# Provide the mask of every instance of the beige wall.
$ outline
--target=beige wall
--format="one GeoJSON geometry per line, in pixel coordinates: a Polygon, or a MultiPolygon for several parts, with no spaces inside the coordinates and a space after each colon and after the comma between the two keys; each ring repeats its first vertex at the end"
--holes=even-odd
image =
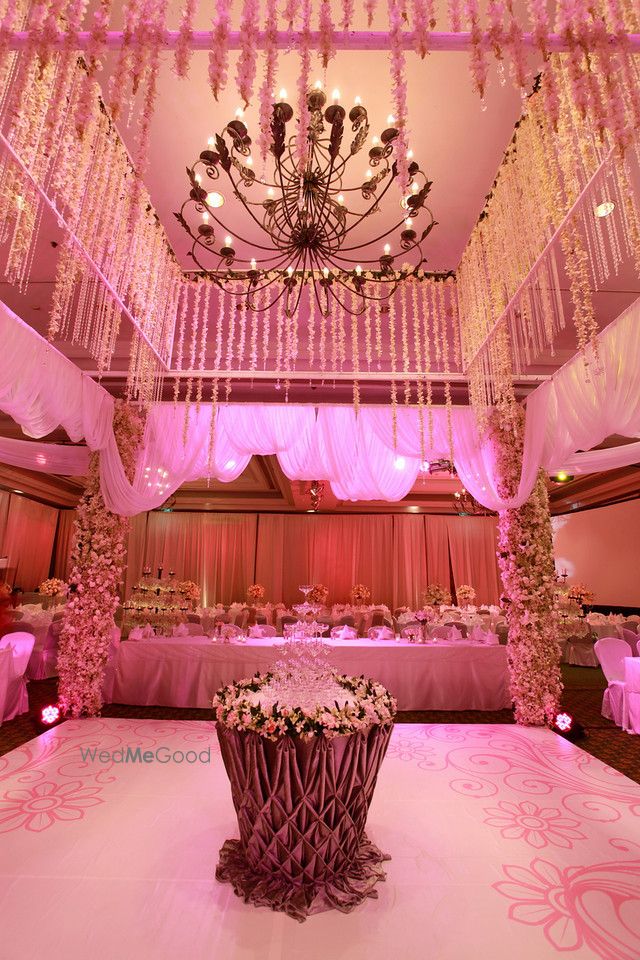
{"type": "Polygon", "coordinates": [[[553,518],[556,565],[560,573],[565,567],[569,575],[568,583],[581,581],[593,590],[596,604],[640,606],[640,499],[628,502],[560,516],[553,518]]]}

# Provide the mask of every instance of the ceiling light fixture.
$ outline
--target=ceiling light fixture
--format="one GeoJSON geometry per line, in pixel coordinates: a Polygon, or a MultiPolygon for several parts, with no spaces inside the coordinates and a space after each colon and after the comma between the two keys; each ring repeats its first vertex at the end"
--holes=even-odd
{"type": "Polygon", "coordinates": [[[425,203],[432,185],[413,159],[408,165],[409,193],[403,201],[403,216],[389,227],[369,225],[364,239],[363,222],[380,212],[382,204],[399,171],[393,154],[398,136],[391,114],[378,142],[368,149],[369,168],[348,186],[348,164],[368,142],[370,125],[366,108],[358,102],[348,111],[339,103],[340,91],[333,90],[333,102],[327,106],[327,95],[317,87],[308,94],[309,120],[303,164],[299,164],[296,143],[300,133],[286,128],[295,116],[284,89],[273,106],[271,122],[271,173],[258,177],[250,157],[252,141],[246,125],[239,117],[229,122],[187,170],[191,194],[175,216],[193,241],[189,252],[198,268],[227,292],[245,299],[248,309],[264,312],[283,297],[287,316],[292,316],[298,308],[304,286],[309,284],[322,315],[328,315],[332,299],[350,314],[362,314],[369,300],[386,301],[400,283],[416,273],[424,262],[421,245],[436,223],[425,203]],[[223,173],[228,177],[231,195],[240,203],[235,207],[233,228],[242,256],[228,234],[220,247],[220,237],[229,233],[218,212],[222,194],[204,187],[219,181],[223,173]],[[237,215],[244,208],[246,225],[261,232],[255,241],[246,235],[237,215]],[[418,234],[413,221],[424,212],[425,227],[418,234]],[[394,268],[398,255],[411,264],[408,270],[394,268]]]}
{"type": "Polygon", "coordinates": [[[560,471],[551,477],[553,481],[560,484],[569,482],[574,479],[573,475],[568,474],[566,471],[560,471]]]}

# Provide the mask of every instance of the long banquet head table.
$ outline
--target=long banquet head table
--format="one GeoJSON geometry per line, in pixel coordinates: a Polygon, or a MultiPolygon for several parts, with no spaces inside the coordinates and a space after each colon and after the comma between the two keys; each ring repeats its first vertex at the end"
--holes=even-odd
{"type": "MultiPolygon", "coordinates": [[[[506,650],[504,646],[469,642],[416,644],[393,640],[370,641],[359,638],[355,640],[328,640],[332,662],[338,672],[357,676],[363,674],[382,683],[397,700],[399,710],[461,710],[465,709],[494,710],[511,707],[506,650]]],[[[126,704],[205,708],[210,706],[214,693],[222,686],[247,676],[270,670],[281,655],[283,640],[279,638],[250,639],[243,643],[215,643],[205,637],[156,637],[148,640],[128,641],[121,644],[116,665],[113,701],[126,704]]]]}

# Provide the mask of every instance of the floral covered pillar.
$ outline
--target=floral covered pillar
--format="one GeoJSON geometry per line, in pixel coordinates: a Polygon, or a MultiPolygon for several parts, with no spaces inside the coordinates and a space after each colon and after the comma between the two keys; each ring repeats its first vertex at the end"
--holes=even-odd
{"type": "MultiPolygon", "coordinates": [[[[129,519],[110,512],[105,505],[100,487],[99,454],[92,454],[87,485],[77,507],[73,541],[70,592],[59,642],[59,699],[62,710],[72,717],[98,715],[102,705],[102,687],[114,623],[114,614],[119,602],[118,589],[123,575],[129,519]]],[[[143,429],[143,419],[135,409],[121,401],[116,401],[113,424],[114,433],[127,478],[132,480],[143,429]]]]}
{"type": "MultiPolygon", "coordinates": [[[[551,522],[545,475],[541,470],[532,493],[522,507],[500,511],[498,526],[498,559],[503,588],[502,604],[508,625],[508,642],[507,651],[516,721],[526,725],[540,725],[553,722],[562,690],[559,649],[557,643],[558,627],[555,600],[556,585],[551,522]]],[[[518,404],[496,412],[492,433],[496,450],[496,462],[501,480],[499,491],[504,498],[514,495],[519,480],[522,458],[523,413],[518,404]]]]}

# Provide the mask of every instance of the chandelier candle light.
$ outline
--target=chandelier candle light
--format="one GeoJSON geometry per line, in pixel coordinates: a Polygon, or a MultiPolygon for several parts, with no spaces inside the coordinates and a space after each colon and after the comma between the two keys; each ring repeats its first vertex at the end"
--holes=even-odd
{"type": "Polygon", "coordinates": [[[190,253],[198,268],[223,289],[243,299],[248,310],[264,312],[283,299],[286,317],[294,316],[300,304],[303,286],[309,282],[320,314],[326,318],[335,304],[350,314],[363,314],[369,301],[386,301],[403,280],[415,275],[425,261],[421,245],[436,224],[425,202],[432,186],[411,156],[404,157],[410,184],[401,202],[402,216],[388,228],[371,226],[367,240],[356,241],[358,228],[369,217],[380,212],[380,205],[399,174],[398,144],[402,141],[390,115],[387,128],[371,139],[368,154],[369,168],[351,187],[346,183],[347,165],[367,144],[370,127],[368,115],[358,96],[347,116],[353,137],[344,144],[347,110],[339,102],[340,92],[334,89],[330,105],[319,81],[307,96],[308,116],[304,150],[299,158],[299,135],[286,129],[295,114],[284,89],[273,106],[270,126],[273,167],[270,177],[259,178],[253,168],[252,139],[239,115],[209,142],[187,174],[192,189],[176,217],[193,241],[190,253]],[[216,189],[222,171],[226,174],[232,195],[243,205],[249,227],[260,227],[260,240],[254,243],[235,231],[235,240],[221,216],[226,197],[216,189]],[[410,269],[396,270],[395,263],[400,254],[411,259],[410,269]],[[419,234],[414,227],[414,219],[421,215],[427,222],[419,234]],[[361,199],[365,203],[357,211],[352,204],[361,199]]]}

